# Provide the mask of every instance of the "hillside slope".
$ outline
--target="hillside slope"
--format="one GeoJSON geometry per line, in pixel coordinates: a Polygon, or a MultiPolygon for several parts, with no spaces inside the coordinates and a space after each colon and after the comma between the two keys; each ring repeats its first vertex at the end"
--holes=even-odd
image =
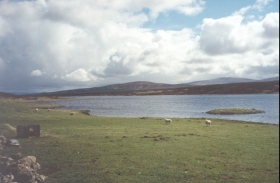
{"type": "Polygon", "coordinates": [[[2,92],[0,92],[0,98],[5,97],[5,98],[8,97],[16,97],[18,96],[13,94],[2,92]]]}
{"type": "Polygon", "coordinates": [[[120,84],[94,88],[84,89],[71,90],[48,93],[42,93],[30,95],[27,96],[89,96],[120,95],[196,95],[219,94],[258,94],[279,93],[279,81],[269,81],[267,82],[254,82],[236,83],[226,84],[204,85],[199,86],[181,85],[157,84],[146,82],[139,82],[120,84]]]}

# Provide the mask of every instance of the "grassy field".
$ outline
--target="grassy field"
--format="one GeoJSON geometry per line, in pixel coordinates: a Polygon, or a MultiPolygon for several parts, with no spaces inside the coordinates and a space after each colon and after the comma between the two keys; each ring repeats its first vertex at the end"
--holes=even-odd
{"type": "Polygon", "coordinates": [[[195,183],[212,182],[255,182],[279,182],[279,125],[271,125],[212,119],[212,125],[207,127],[203,119],[189,119],[183,118],[173,119],[172,124],[166,125],[163,119],[157,118],[140,119],[136,118],[115,118],[90,116],[77,111],[71,116],[69,111],[40,109],[36,112],[30,107],[20,102],[4,101],[0,99],[0,128],[4,135],[10,138],[16,138],[16,125],[23,124],[41,124],[41,137],[19,138],[20,148],[10,147],[0,151],[7,154],[21,152],[23,156],[31,155],[36,157],[42,168],[39,173],[48,176],[46,183],[71,183],[112,182],[116,183],[147,182],[191,182],[195,183]]]}

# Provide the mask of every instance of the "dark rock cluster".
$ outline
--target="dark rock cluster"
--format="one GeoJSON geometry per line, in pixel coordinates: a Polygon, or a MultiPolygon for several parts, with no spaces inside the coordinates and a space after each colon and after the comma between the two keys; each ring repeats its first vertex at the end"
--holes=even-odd
{"type": "Polygon", "coordinates": [[[5,136],[1,134],[0,135],[0,149],[2,149],[6,146],[7,142],[7,140],[5,136]]]}
{"type": "MultiPolygon", "coordinates": [[[[43,183],[47,177],[43,175],[38,174],[37,171],[41,168],[39,163],[36,162],[36,157],[34,156],[30,156],[22,157],[21,153],[17,153],[17,154],[8,155],[2,154],[0,156],[0,183],[43,183]]],[[[0,149],[6,147],[8,141],[6,139],[3,135],[0,135],[0,149]]]]}

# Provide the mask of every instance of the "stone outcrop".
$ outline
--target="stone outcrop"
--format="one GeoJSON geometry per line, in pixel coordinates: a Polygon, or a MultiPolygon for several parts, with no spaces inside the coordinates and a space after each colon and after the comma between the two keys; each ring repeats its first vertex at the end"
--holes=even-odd
{"type": "MultiPolygon", "coordinates": [[[[30,156],[22,157],[21,153],[16,153],[18,154],[6,155],[1,154],[0,157],[0,183],[43,183],[47,177],[43,175],[38,174],[37,171],[41,168],[39,163],[37,163],[36,158],[35,156],[30,156]]],[[[0,136],[0,148],[4,148],[9,147],[5,145],[7,145],[8,141],[1,133],[0,136]]]]}
{"type": "Polygon", "coordinates": [[[0,133],[0,149],[3,149],[5,146],[7,142],[7,140],[5,136],[0,133]]]}
{"type": "Polygon", "coordinates": [[[21,183],[40,183],[44,182],[47,177],[43,175],[38,174],[37,172],[40,168],[40,164],[36,162],[36,157],[34,156],[28,156],[21,158],[21,154],[20,153],[9,156],[5,155],[0,155],[0,174],[1,178],[0,181],[2,183],[16,183],[14,182],[21,183]]]}

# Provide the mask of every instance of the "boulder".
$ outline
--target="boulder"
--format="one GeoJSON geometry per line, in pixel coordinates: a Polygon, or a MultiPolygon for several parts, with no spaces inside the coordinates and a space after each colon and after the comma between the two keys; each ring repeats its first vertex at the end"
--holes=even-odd
{"type": "MultiPolygon", "coordinates": [[[[43,175],[38,174],[37,171],[41,168],[39,163],[36,162],[36,157],[34,156],[27,156],[18,160],[17,161],[12,158],[9,156],[3,155],[5,156],[0,156],[0,183],[2,182],[6,182],[29,183],[43,183],[46,179],[47,177],[43,175]]],[[[15,157],[19,157],[20,153],[17,153],[15,157]]]]}
{"type": "Polygon", "coordinates": [[[13,146],[19,146],[20,145],[18,141],[19,140],[13,139],[9,139],[7,143],[8,145],[13,146]]]}

